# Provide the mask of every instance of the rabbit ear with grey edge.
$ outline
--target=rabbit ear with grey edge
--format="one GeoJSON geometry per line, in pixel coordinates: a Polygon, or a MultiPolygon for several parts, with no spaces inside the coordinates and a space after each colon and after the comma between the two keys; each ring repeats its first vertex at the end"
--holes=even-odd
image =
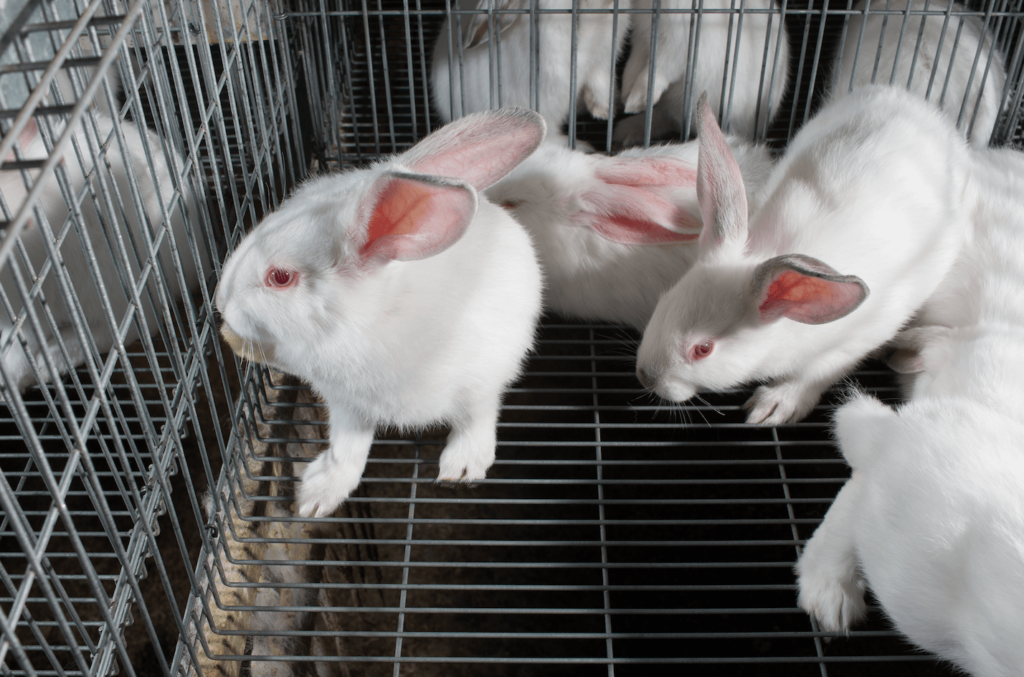
{"type": "Polygon", "coordinates": [[[861,278],[851,275],[841,275],[825,263],[808,256],[793,254],[775,257],[764,262],[755,269],[750,289],[763,325],[785,317],[806,324],[823,324],[837,320],[854,311],[868,297],[869,289],[861,278]]]}
{"type": "Polygon", "coordinates": [[[884,346],[884,362],[897,373],[908,374],[922,373],[926,368],[923,353],[928,344],[949,335],[951,331],[947,326],[929,326],[913,327],[903,330],[884,346]]]}
{"type": "Polygon", "coordinates": [[[538,113],[523,108],[504,108],[471,114],[454,121],[433,132],[395,160],[415,173],[456,178],[464,181],[478,191],[484,190],[507,175],[538,148],[546,133],[546,123],[538,113]]]}
{"type": "Polygon", "coordinates": [[[360,259],[365,263],[396,260],[409,261],[433,256],[445,250],[461,238],[477,213],[478,198],[476,192],[464,182],[443,177],[392,172],[387,172],[377,180],[362,197],[358,213],[359,229],[365,229],[366,239],[359,250],[360,259]]]}

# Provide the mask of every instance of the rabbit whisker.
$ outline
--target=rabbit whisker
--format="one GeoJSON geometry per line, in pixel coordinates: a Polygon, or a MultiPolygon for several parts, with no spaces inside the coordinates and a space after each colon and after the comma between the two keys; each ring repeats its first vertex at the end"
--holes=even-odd
{"type": "Polygon", "coordinates": [[[712,405],[706,400],[698,394],[693,396],[700,402],[706,406],[720,416],[724,416],[724,412],[716,408],[712,405]]]}
{"type": "MultiPolygon", "coordinates": [[[[700,416],[708,427],[711,427],[711,425],[707,418],[704,416],[703,412],[700,408],[692,407],[687,410],[692,411],[700,415],[700,416]]],[[[682,405],[679,406],[682,408],[682,405]]]]}

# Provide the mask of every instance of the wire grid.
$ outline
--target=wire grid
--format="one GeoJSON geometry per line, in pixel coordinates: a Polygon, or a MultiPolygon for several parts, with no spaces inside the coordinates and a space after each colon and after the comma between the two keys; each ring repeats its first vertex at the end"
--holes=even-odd
{"type": "MultiPolygon", "coordinates": [[[[619,329],[552,325],[524,384],[510,395],[502,423],[502,448],[492,478],[475,489],[437,490],[429,475],[438,451],[437,435],[378,444],[361,494],[349,503],[367,516],[337,523],[366,527],[350,540],[327,537],[332,546],[357,546],[363,559],[322,561],[328,570],[379,568],[380,583],[331,583],[331,589],[379,592],[378,607],[337,607],[357,619],[380,613],[388,629],[318,631],[322,635],[363,640],[363,650],[318,658],[331,666],[357,661],[392,671],[416,666],[481,662],[565,671],[567,662],[620,673],[643,659],[693,663],[786,663],[835,674],[865,659],[898,652],[902,673],[924,663],[875,624],[845,640],[824,641],[793,604],[791,562],[842,482],[844,467],[826,442],[824,420],[776,430],[744,427],[733,400],[711,401],[726,417],[718,420],[702,407],[685,407],[681,417],[640,403],[619,329]],[[473,582],[435,583],[422,578],[433,561],[437,571],[470,576],[473,582]],[[570,367],[552,373],[534,367],[560,356],[570,367]],[[524,572],[557,576],[543,583],[514,577],[524,572]],[[584,363],[609,370],[571,376],[584,363]],[[744,498],[739,488],[777,492],[744,498]],[[520,623],[516,630],[493,625],[502,618],[520,623]],[[566,383],[591,377],[590,390],[566,383]],[[523,612],[527,609],[561,609],[567,613],[523,612]],[[543,395],[545,405],[522,402],[543,395]]],[[[223,550],[226,536],[200,507],[200,487],[240,480],[248,449],[241,435],[246,417],[257,418],[253,400],[229,407],[239,393],[235,361],[220,350],[210,300],[220,258],[213,255],[209,278],[184,308],[157,301],[172,321],[159,321],[152,340],[111,354],[95,350],[89,369],[9,397],[16,406],[1,408],[4,517],[0,529],[2,659],[11,674],[107,674],[111,669],[168,674],[199,662],[194,643],[180,642],[172,662],[165,653],[195,616],[212,612],[204,554],[223,550]],[[123,632],[155,646],[152,661],[142,662],[123,632]],[[170,640],[152,610],[169,606],[170,640]],[[158,584],[144,593],[147,569],[156,569],[158,584]],[[237,425],[224,431],[230,407],[237,425]]],[[[80,104],[114,96],[102,73],[117,70],[125,90],[118,117],[153,127],[163,148],[179,150],[177,208],[188,186],[196,198],[189,228],[219,252],[232,249],[252,224],[306,174],[306,150],[327,170],[359,165],[407,147],[437,126],[427,106],[427,52],[447,11],[444,2],[297,2],[273,8],[261,3],[117,3],[95,0],[62,15],[56,3],[43,2],[44,21],[21,13],[0,42],[16,64],[0,68],[0,76],[24,78],[31,91],[52,65],[70,73],[73,90],[21,106],[0,102],[3,158],[29,114],[43,127],[62,120],[66,130],[95,115],[80,104]],[[35,59],[25,39],[36,33],[70,49],[52,58],[35,59]]],[[[799,69],[766,140],[780,147],[812,113],[822,93],[823,69],[842,34],[844,9],[786,2],[780,7],[799,69]]],[[[1010,73],[997,141],[1021,142],[1021,0],[1000,0],[970,7],[991,24],[1010,73]]],[[[607,147],[609,126],[582,113],[567,133],[607,147]]],[[[32,206],[9,205],[0,266],[10,266],[10,234],[26,226],[32,206]]],[[[254,672],[272,663],[239,656],[228,664],[254,672]]],[[[262,371],[246,368],[243,381],[269,393],[262,371]]],[[[278,652],[275,665],[311,659],[278,652]]],[[[30,305],[25,322],[46,322],[30,305]]],[[[291,481],[260,480],[282,486],[284,504],[291,481]]],[[[260,634],[248,633],[249,656],[260,634]]]]}
{"type": "Polygon", "coordinates": [[[189,3],[118,2],[110,0],[32,0],[10,11],[0,39],[0,228],[0,273],[4,273],[2,319],[14,326],[0,335],[0,386],[0,670],[16,675],[170,674],[169,657],[184,626],[181,621],[198,549],[196,523],[204,523],[197,493],[216,479],[227,435],[219,426],[232,390],[223,368],[208,369],[206,361],[223,364],[210,300],[222,252],[295,182],[298,142],[280,138],[291,110],[294,88],[276,64],[267,5],[220,3],[216,10],[189,3]],[[65,330],[55,357],[35,360],[28,389],[16,388],[10,367],[21,343],[64,329],[51,312],[62,304],[85,347],[84,364],[68,359],[69,335],[65,330]],[[39,227],[57,234],[54,247],[73,260],[80,242],[90,241],[98,257],[78,267],[25,257],[22,247],[39,227]],[[122,315],[115,301],[108,322],[114,339],[106,341],[85,310],[90,292],[109,305],[118,293],[129,298],[122,315]],[[150,129],[149,153],[141,160],[121,151],[140,127],[150,129]],[[44,156],[25,156],[22,135],[35,125],[45,142],[44,156]],[[153,170],[170,186],[138,216],[153,170]],[[190,264],[198,270],[183,304],[172,291],[190,264]],[[174,254],[169,254],[176,219],[184,220],[174,254]],[[193,450],[204,459],[189,472],[185,450],[193,450]],[[63,189],[57,204],[47,180],[63,189]],[[272,68],[277,90],[265,89],[272,68]],[[56,279],[59,291],[43,300],[56,279]],[[112,277],[103,257],[119,270],[112,277]]]}
{"type": "MultiPolygon", "coordinates": [[[[642,392],[635,380],[631,346],[637,338],[616,327],[567,323],[548,317],[524,376],[506,397],[499,426],[498,458],[487,478],[471,487],[435,484],[444,429],[407,437],[381,430],[362,482],[343,515],[322,519],[310,538],[260,537],[258,529],[283,518],[247,515],[257,530],[234,535],[247,547],[243,563],[264,568],[262,581],[235,580],[223,587],[286,590],[307,601],[277,606],[250,603],[226,611],[252,615],[243,655],[214,657],[240,661],[242,674],[304,674],[302,664],[316,663],[320,674],[620,674],[650,674],[656,665],[684,665],[695,674],[879,675],[952,674],[899,639],[876,609],[847,637],[822,633],[798,607],[792,566],[849,473],[827,433],[833,396],[802,423],[774,428],[745,425],[742,405],[750,390],[708,395],[702,403],[664,407],[642,392]],[[327,656],[310,644],[329,641],[338,651],[327,656]],[[290,558],[271,557],[265,547],[289,548],[290,558]],[[289,625],[296,612],[306,619],[289,625]]],[[[222,482],[241,486],[254,462],[292,461],[294,470],[279,477],[257,472],[255,479],[275,487],[247,498],[290,510],[294,484],[307,457],[285,451],[303,442],[318,450],[328,436],[321,404],[295,401],[303,385],[274,383],[261,369],[251,371],[253,403],[240,407],[244,431],[269,426],[253,440],[270,446],[266,456],[254,457],[254,446],[243,441],[222,482]],[[290,426],[311,420],[303,438],[290,426]]],[[[858,383],[890,402],[897,394],[890,371],[874,366],[856,373],[858,383]]]]}
{"type": "MultiPolygon", "coordinates": [[[[827,402],[802,424],[774,428],[748,427],[739,408],[749,392],[710,395],[706,404],[666,409],[644,399],[633,376],[631,338],[618,328],[559,324],[556,318],[546,325],[524,380],[508,395],[500,424],[498,461],[486,480],[469,489],[434,485],[444,430],[405,439],[381,430],[361,486],[342,513],[307,532],[288,513],[301,464],[328,439],[320,405],[296,401],[297,384],[276,384],[260,369],[248,368],[220,489],[237,498],[207,527],[216,535],[215,560],[200,563],[201,591],[190,598],[189,617],[200,643],[181,643],[174,664],[182,675],[198,668],[184,650],[203,651],[225,674],[301,674],[315,663],[318,674],[378,674],[565,674],[630,674],[673,662],[720,675],[723,670],[820,674],[944,674],[944,669],[898,640],[878,613],[846,639],[822,633],[796,606],[792,564],[848,474],[827,435],[827,402]],[[299,424],[315,426],[315,433],[299,433],[299,424]],[[268,527],[292,531],[268,536],[268,527]]],[[[296,2],[279,15],[308,95],[312,151],[320,171],[360,166],[390,152],[400,152],[439,125],[430,108],[428,51],[455,5],[439,2],[296,2]]],[[[827,67],[845,36],[842,20],[852,12],[846,7],[783,3],[777,14],[786,20],[797,68],[776,122],[758,137],[781,147],[820,105],[827,67]]],[[[996,141],[1011,140],[1020,124],[1021,2],[1014,0],[969,7],[992,31],[1011,71],[996,141]]],[[[610,126],[581,112],[566,132],[610,149],[610,126]]],[[[856,377],[884,398],[895,396],[887,371],[875,368],[856,377]]]]}

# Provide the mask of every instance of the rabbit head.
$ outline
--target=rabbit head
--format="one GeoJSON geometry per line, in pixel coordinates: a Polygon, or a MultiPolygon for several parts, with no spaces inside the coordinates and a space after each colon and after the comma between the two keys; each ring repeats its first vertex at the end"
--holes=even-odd
{"type": "Polygon", "coordinates": [[[387,331],[399,300],[389,296],[400,277],[410,275],[411,262],[436,256],[460,240],[478,212],[478,192],[500,179],[537,148],[544,135],[544,121],[534,113],[514,108],[471,115],[438,130],[410,150],[364,169],[309,181],[250,233],[225,263],[215,299],[223,318],[222,334],[236,353],[312,380],[327,368],[323,351],[338,344],[361,345],[372,353],[375,331],[387,331]]]}
{"type": "Polygon", "coordinates": [[[795,253],[766,259],[754,257],[747,249],[747,198],[742,175],[704,97],[699,103],[699,153],[697,188],[704,226],[698,242],[699,255],[696,263],[658,304],[638,352],[637,376],[646,387],[673,401],[685,401],[700,391],[726,389],[750,380],[769,361],[787,360],[793,351],[786,329],[779,329],[778,319],[787,318],[806,324],[822,324],[842,318],[858,307],[868,295],[867,285],[858,277],[841,275],[822,261],[795,253]]]}

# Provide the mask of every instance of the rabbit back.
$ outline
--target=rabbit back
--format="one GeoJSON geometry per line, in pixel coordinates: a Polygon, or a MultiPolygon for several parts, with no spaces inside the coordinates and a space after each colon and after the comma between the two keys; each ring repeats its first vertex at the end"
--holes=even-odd
{"type": "MultiPolygon", "coordinates": [[[[204,237],[195,237],[201,263],[192,254],[183,213],[190,209],[191,192],[178,196],[179,204],[167,212],[170,222],[164,222],[165,208],[175,196],[175,188],[163,150],[149,132],[129,122],[118,123],[125,143],[123,154],[116,137],[111,136],[115,122],[102,113],[93,113],[100,142],[109,144],[99,153],[106,161],[97,172],[87,139],[80,128],[73,133],[82,153],[82,160],[69,145],[62,163],[74,200],[80,200],[81,221],[96,263],[89,262],[86,246],[68,219],[67,201],[55,174],[32,179],[44,181],[39,203],[54,234],[68,227],[59,251],[69,280],[97,348],[102,355],[114,344],[103,303],[104,294],[116,321],[121,322],[132,301],[125,282],[138,283],[142,269],[149,263],[158,263],[171,303],[198,287],[200,266],[207,267],[209,259],[204,237]],[[147,221],[152,238],[162,238],[155,262],[149,257],[142,224],[147,221]],[[111,224],[116,224],[126,248],[127,262],[116,247],[111,224]],[[138,183],[142,212],[137,209],[131,186],[130,172],[138,183]],[[172,235],[176,246],[184,285],[177,274],[170,242],[172,235]],[[102,293],[94,279],[93,269],[100,271],[104,288],[102,293]],[[107,203],[100,188],[101,176],[111,201],[107,203]]],[[[85,358],[72,329],[71,315],[55,271],[51,269],[41,286],[62,341],[75,343],[69,347],[75,366],[85,358]]],[[[21,242],[36,273],[49,258],[40,227],[33,219],[21,233],[21,242]]],[[[145,321],[150,334],[158,332],[156,303],[160,297],[155,282],[155,270],[151,270],[146,288],[139,294],[145,321]]],[[[0,187],[9,206],[19,206],[28,192],[17,172],[1,172],[0,187]]],[[[28,364],[20,349],[13,345],[8,354],[20,388],[27,386],[32,380],[28,364]]],[[[24,307],[11,270],[12,260],[0,274],[0,281],[17,314],[24,307]]],[[[41,159],[49,155],[38,132],[24,150],[26,157],[41,159]]],[[[44,319],[44,344],[56,352],[57,338],[44,319]]],[[[124,343],[134,342],[139,335],[137,318],[128,331],[124,343]]],[[[40,348],[32,331],[23,330],[34,350],[40,348]]],[[[5,318],[2,326],[10,328],[10,321],[5,318]]],[[[61,371],[68,367],[58,360],[61,371]]],[[[178,156],[174,166],[183,164],[178,156]]],[[[21,256],[14,257],[21,266],[21,256]]]]}
{"type": "MultiPolygon", "coordinates": [[[[568,14],[540,14],[537,21],[538,77],[537,92],[531,91],[531,56],[530,15],[516,15],[498,36],[471,47],[459,44],[461,38],[452,20],[446,20],[434,45],[432,68],[432,101],[442,121],[447,122],[466,114],[501,107],[533,108],[534,94],[540,94],[535,108],[545,119],[549,127],[556,132],[563,126],[569,113],[572,69],[572,16],[568,14]]],[[[629,14],[623,13],[616,16],[601,14],[578,14],[576,55],[577,111],[587,107],[600,117],[608,117],[608,89],[613,86],[613,63],[624,43],[629,23],[629,14]]],[[[578,4],[581,9],[613,9],[613,0],[583,0],[578,4]]],[[[540,0],[539,9],[566,10],[573,8],[568,0],[540,0]]],[[[512,2],[502,3],[512,8],[529,9],[529,2],[512,2]]],[[[618,9],[629,9],[629,1],[620,0],[618,9]]]]}
{"type": "MultiPolygon", "coordinates": [[[[959,124],[962,133],[970,138],[972,146],[985,147],[988,143],[999,115],[1001,99],[1006,79],[1003,55],[993,45],[992,37],[985,32],[983,20],[977,17],[950,16],[948,24],[944,15],[908,15],[904,29],[904,16],[870,12],[874,10],[906,10],[909,1],[911,10],[925,10],[926,0],[875,0],[868,2],[862,0],[854,9],[869,12],[866,22],[863,14],[852,14],[849,20],[845,45],[836,67],[831,87],[835,96],[844,96],[851,89],[875,82],[906,88],[940,107],[946,116],[959,124]],[[859,59],[856,50],[863,30],[863,36],[859,59]],[[974,71],[976,55],[979,63],[974,71]]],[[[951,12],[963,12],[965,7],[953,2],[951,12]]],[[[934,4],[931,9],[945,9],[934,4]]]]}

